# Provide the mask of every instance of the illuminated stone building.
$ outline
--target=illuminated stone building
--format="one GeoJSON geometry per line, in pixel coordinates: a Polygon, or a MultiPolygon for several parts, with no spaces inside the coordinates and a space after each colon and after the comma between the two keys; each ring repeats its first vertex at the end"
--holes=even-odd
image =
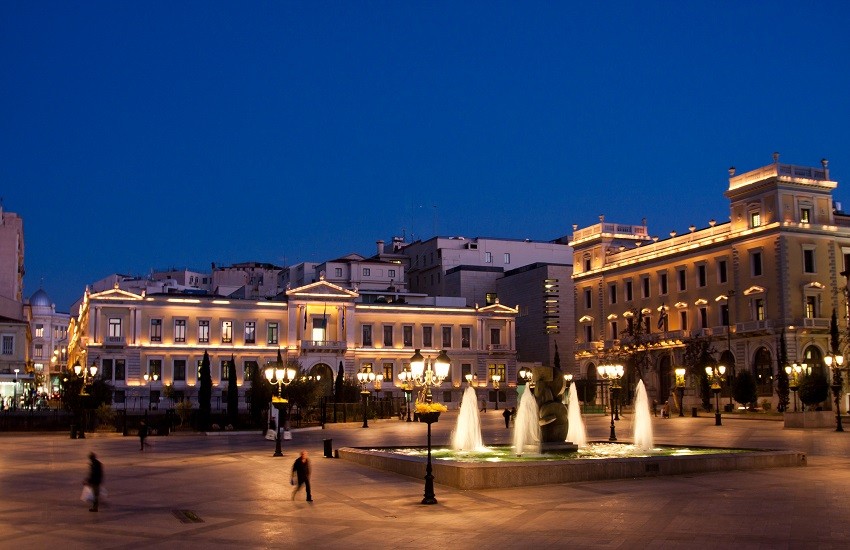
{"type": "Polygon", "coordinates": [[[459,402],[464,374],[471,373],[484,380],[492,371],[501,375],[503,380],[516,380],[515,309],[498,304],[482,307],[464,307],[451,300],[421,296],[411,301],[387,303],[360,303],[358,292],[322,280],[286,291],[276,298],[267,300],[226,298],[210,295],[135,293],[117,288],[85,295],[71,324],[69,363],[97,364],[100,375],[114,385],[116,408],[141,409],[158,402],[166,385],[174,390],[174,400],[197,399],[198,367],[205,351],[210,353],[214,389],[212,403],[214,411],[226,404],[227,368],[232,354],[236,359],[241,408],[245,408],[243,388],[247,369],[274,361],[279,349],[284,360],[297,359],[304,370],[331,384],[341,366],[349,379],[364,369],[384,374],[383,394],[401,395],[396,378],[416,349],[433,358],[444,348],[453,363],[448,378],[433,397],[445,403],[459,402]]]}
{"type": "MultiPolygon", "coordinates": [[[[573,232],[576,335],[576,361],[583,375],[593,377],[600,362],[620,355],[631,342],[623,331],[640,316],[647,331],[650,363],[643,377],[652,397],[663,403],[669,396],[674,383],[673,368],[681,365],[686,341],[695,336],[708,337],[716,351],[715,358],[733,373],[738,369],[749,369],[756,377],[760,402],[766,398],[776,405],[775,378],[780,335],[784,332],[789,362],[806,363],[827,373],[822,358],[828,353],[830,315],[836,309],[843,334],[847,323],[846,272],[850,258],[850,219],[833,200],[832,193],[838,184],[830,179],[826,160],[817,168],[780,164],[776,153],[774,163],[737,176],[732,167],[725,196],[730,200],[729,223],[710,221],[707,228],[691,226],[687,232],[660,239],[651,235],[646,225],[613,224],[600,217],[600,223],[573,232]]],[[[698,400],[690,385],[684,406],[696,405],[698,400]]]]}
{"type": "Polygon", "coordinates": [[[36,391],[52,394],[59,392],[61,375],[67,364],[68,327],[70,317],[68,313],[58,312],[55,305],[43,289],[38,289],[24,305],[24,313],[30,327],[31,336],[29,353],[32,368],[40,380],[40,386],[36,391]]]}

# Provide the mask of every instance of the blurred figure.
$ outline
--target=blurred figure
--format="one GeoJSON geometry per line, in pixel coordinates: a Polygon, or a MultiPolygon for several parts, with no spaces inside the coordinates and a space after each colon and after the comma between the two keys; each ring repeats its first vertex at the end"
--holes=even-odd
{"type": "Polygon", "coordinates": [[[308,458],[308,454],[306,450],[301,450],[300,457],[295,460],[292,469],[293,484],[297,477],[297,485],[292,493],[292,500],[294,500],[297,493],[301,488],[303,484],[306,489],[306,502],[312,502],[310,482],[311,466],[308,458]]]}
{"type": "Polygon", "coordinates": [[[90,462],[90,470],[89,475],[85,482],[86,485],[90,486],[93,494],[92,506],[90,507],[89,511],[94,512],[98,511],[100,491],[100,486],[103,480],[103,468],[101,462],[96,457],[95,453],[91,452],[89,456],[90,462]]]}

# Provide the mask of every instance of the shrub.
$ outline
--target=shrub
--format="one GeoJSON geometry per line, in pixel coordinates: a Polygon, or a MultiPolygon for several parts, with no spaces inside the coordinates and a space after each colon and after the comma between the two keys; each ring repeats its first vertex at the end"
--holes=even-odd
{"type": "Polygon", "coordinates": [[[107,427],[114,428],[116,413],[109,404],[104,403],[99,405],[95,411],[98,427],[107,427]]]}
{"type": "Polygon", "coordinates": [[[737,374],[734,381],[733,390],[733,396],[735,400],[749,408],[757,402],[757,387],[755,378],[751,372],[744,370],[737,374]]]}
{"type": "Polygon", "coordinates": [[[814,406],[826,400],[829,394],[829,384],[825,376],[819,371],[803,377],[799,385],[799,396],[802,403],[808,407],[814,406]]]}

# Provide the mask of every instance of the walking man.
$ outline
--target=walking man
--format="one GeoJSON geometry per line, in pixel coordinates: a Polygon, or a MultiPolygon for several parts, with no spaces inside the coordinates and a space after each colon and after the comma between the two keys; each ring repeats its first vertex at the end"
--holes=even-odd
{"type": "Polygon", "coordinates": [[[310,482],[311,466],[308,458],[308,454],[306,450],[301,450],[300,457],[295,460],[292,469],[292,482],[294,485],[295,479],[293,478],[297,478],[297,485],[292,493],[292,500],[294,500],[297,493],[303,485],[306,487],[306,502],[312,502],[310,482]]]}
{"type": "Polygon", "coordinates": [[[505,422],[506,429],[510,427],[510,421],[512,414],[510,409],[504,408],[506,409],[502,412],[505,422]]]}
{"type": "Polygon", "coordinates": [[[145,441],[148,435],[148,429],[145,422],[141,420],[138,430],[138,434],[140,441],[140,451],[144,451],[145,441]]]}
{"type": "Polygon", "coordinates": [[[91,452],[89,456],[90,462],[90,470],[89,475],[85,483],[90,486],[93,494],[93,498],[92,505],[89,511],[94,512],[98,511],[100,488],[103,478],[103,468],[101,462],[96,457],[95,453],[91,452]]]}

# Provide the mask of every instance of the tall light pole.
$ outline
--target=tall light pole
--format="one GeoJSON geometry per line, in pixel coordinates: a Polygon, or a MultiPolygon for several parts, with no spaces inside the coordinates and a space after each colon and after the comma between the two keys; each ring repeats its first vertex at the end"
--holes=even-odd
{"type": "Polygon", "coordinates": [[[20,370],[20,369],[16,368],[15,370],[14,368],[15,379],[13,389],[13,410],[17,410],[17,403],[18,401],[17,396],[18,374],[20,370]]]}
{"type": "Polygon", "coordinates": [[[439,387],[450,371],[450,359],[443,349],[433,361],[422,356],[419,349],[415,349],[415,354],[411,357],[410,364],[414,384],[421,389],[417,399],[417,407],[420,422],[425,422],[427,426],[427,459],[424,496],[421,504],[437,504],[434,489],[434,479],[432,467],[431,442],[431,425],[438,420],[440,412],[446,410],[444,406],[432,404],[432,388],[439,387]]]}
{"type": "Polygon", "coordinates": [[[726,367],[723,364],[716,367],[706,365],[705,370],[711,385],[711,390],[714,394],[715,398],[715,426],[722,426],[721,413],[719,407],[719,396],[721,389],[721,384],[724,380],[724,375],[726,371],[726,367]]]}
{"type": "Polygon", "coordinates": [[[282,456],[280,427],[283,422],[285,413],[283,407],[287,402],[282,396],[282,386],[288,386],[294,379],[297,374],[295,368],[284,368],[282,362],[276,362],[273,367],[270,362],[263,372],[267,380],[273,385],[278,385],[278,396],[272,398],[272,404],[278,412],[278,420],[276,424],[276,441],[274,457],[278,457],[282,456]]]}
{"type": "Polygon", "coordinates": [[[840,411],[840,399],[843,381],[841,373],[841,369],[844,359],[843,355],[831,353],[823,359],[827,366],[831,368],[833,374],[831,388],[834,396],[834,400],[836,415],[836,427],[835,431],[839,432],[843,432],[842,421],[840,411]]]}
{"type": "Polygon", "coordinates": [[[679,417],[685,417],[683,401],[685,389],[685,379],[686,369],[681,367],[675,369],[676,382],[676,386],[679,403],[679,417]]]}
{"type": "Polygon", "coordinates": [[[375,374],[370,371],[362,370],[357,373],[357,379],[361,386],[361,395],[363,403],[362,407],[363,409],[363,421],[362,428],[368,428],[368,421],[367,410],[368,398],[370,394],[367,384],[374,381],[376,378],[375,374]]]}
{"type": "Polygon", "coordinates": [[[801,365],[795,363],[791,366],[785,365],[785,371],[789,378],[789,389],[793,392],[794,406],[794,412],[798,412],[797,403],[797,393],[799,386],[799,379],[803,369],[801,365]]]}
{"type": "Polygon", "coordinates": [[[597,369],[603,379],[610,381],[611,415],[610,430],[609,441],[617,441],[615,430],[615,401],[618,397],[620,387],[619,382],[623,375],[624,371],[624,366],[617,364],[611,364],[607,365],[600,365],[597,369]]]}
{"type": "Polygon", "coordinates": [[[147,384],[149,389],[149,405],[148,410],[152,410],[152,391],[151,386],[152,382],[158,381],[159,376],[156,372],[151,375],[146,372],[143,377],[147,384]]]}
{"type": "Polygon", "coordinates": [[[497,374],[494,374],[490,377],[493,383],[493,387],[495,391],[495,410],[499,410],[499,384],[501,380],[501,375],[497,374]]]}
{"type": "Polygon", "coordinates": [[[406,410],[406,422],[412,422],[410,410],[410,401],[413,388],[413,377],[409,366],[405,366],[402,371],[398,374],[398,378],[401,383],[401,388],[405,396],[406,410]]]}

